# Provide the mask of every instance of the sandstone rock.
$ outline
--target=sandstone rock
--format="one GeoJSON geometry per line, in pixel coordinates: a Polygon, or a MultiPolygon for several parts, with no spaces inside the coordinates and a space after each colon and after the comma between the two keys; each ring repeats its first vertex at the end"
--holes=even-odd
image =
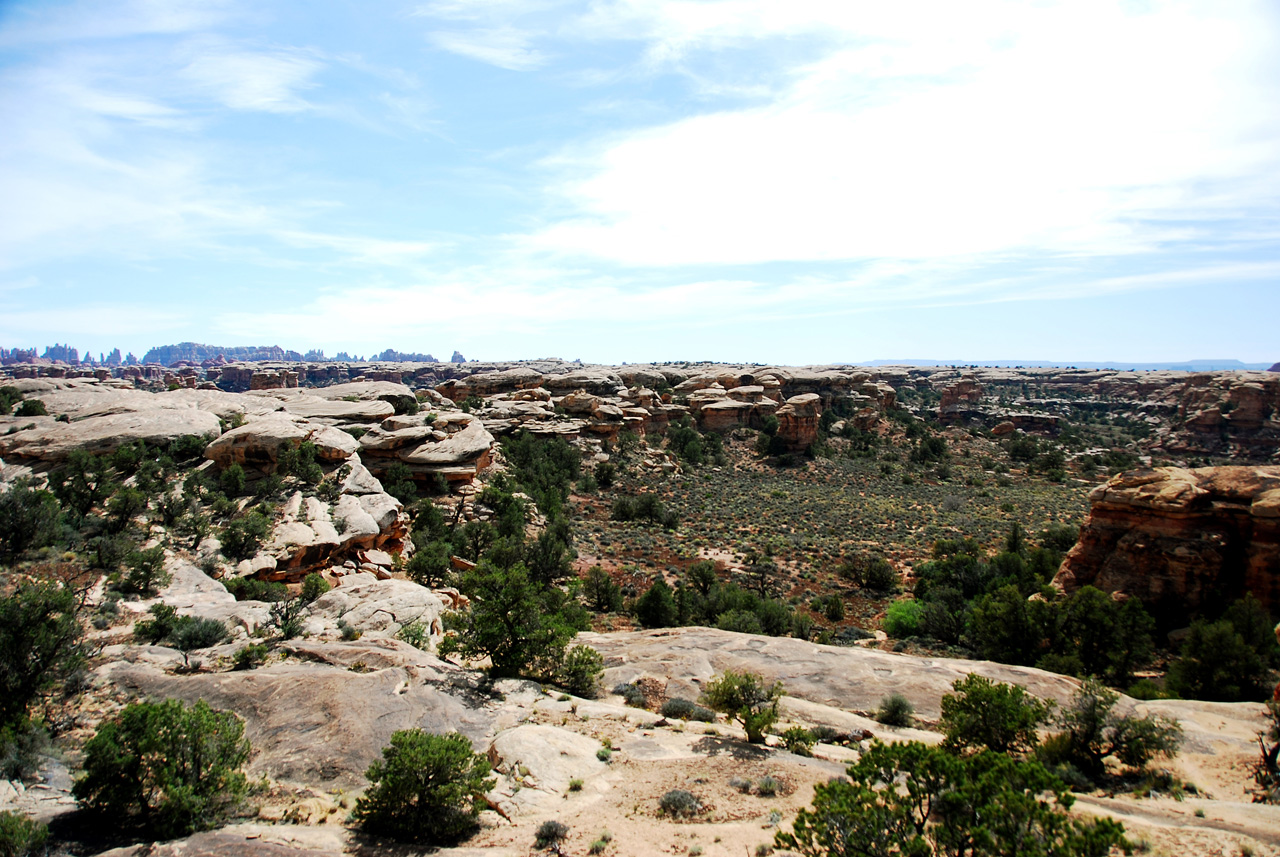
{"type": "Polygon", "coordinates": [[[336,630],[338,620],[343,619],[349,625],[372,636],[393,636],[405,625],[416,622],[426,626],[433,637],[439,638],[443,632],[440,618],[445,609],[443,601],[428,589],[410,581],[391,579],[352,583],[349,578],[343,581],[343,585],[330,590],[313,603],[310,610],[316,633],[336,630]]]}
{"type": "Polygon", "coordinates": [[[1086,585],[1139,598],[1150,607],[1175,620],[1194,615],[1212,597],[1236,598],[1248,590],[1273,612],[1280,608],[1280,517],[1276,517],[1280,487],[1280,467],[1231,467],[1193,469],[1165,468],[1125,472],[1090,493],[1091,509],[1076,546],[1071,550],[1053,582],[1068,592],[1086,585]]]}
{"type": "Polygon", "coordinates": [[[222,435],[205,450],[205,457],[225,468],[233,464],[255,467],[265,472],[274,472],[280,453],[289,446],[299,446],[304,440],[315,444],[318,458],[330,462],[339,462],[350,458],[359,448],[358,443],[345,432],[284,415],[270,415],[255,419],[222,435]]]}
{"type": "Polygon", "coordinates": [[[821,397],[813,392],[791,397],[777,412],[779,427],[777,435],[784,441],[790,452],[802,452],[816,441],[821,413],[821,397]]]}
{"type": "MultiPolygon", "coordinates": [[[[390,648],[380,649],[396,664],[365,673],[327,663],[284,662],[249,671],[175,676],[155,666],[117,661],[102,666],[97,673],[112,683],[147,696],[179,698],[191,704],[201,698],[214,707],[237,712],[246,720],[246,735],[255,751],[247,769],[252,777],[267,775],[277,780],[327,788],[359,789],[365,785],[363,773],[398,729],[419,728],[438,733],[457,730],[476,741],[484,738],[493,716],[482,708],[469,707],[451,692],[450,681],[469,688],[473,680],[461,670],[402,643],[387,641],[390,648]]],[[[354,653],[370,646],[357,644],[312,645],[312,658],[323,658],[327,650],[354,653]]],[[[363,655],[349,665],[369,662],[363,655]]]]}
{"type": "MultiPolygon", "coordinates": [[[[183,436],[217,437],[221,430],[218,417],[209,412],[190,408],[158,408],[87,417],[68,423],[42,419],[33,428],[0,435],[0,455],[48,461],[63,461],[73,450],[82,449],[97,454],[113,452],[123,444],[139,440],[155,445],[167,444],[183,436]]],[[[16,421],[24,425],[32,423],[31,418],[16,421]]]]}

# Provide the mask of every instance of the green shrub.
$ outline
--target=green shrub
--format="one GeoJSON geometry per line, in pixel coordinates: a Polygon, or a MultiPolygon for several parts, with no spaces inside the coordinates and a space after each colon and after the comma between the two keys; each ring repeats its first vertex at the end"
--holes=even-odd
{"type": "Polygon", "coordinates": [[[405,572],[409,579],[423,586],[431,588],[443,586],[448,579],[451,569],[450,557],[451,547],[448,542],[436,540],[419,547],[405,566],[405,572]]]}
{"type": "Polygon", "coordinates": [[[847,771],[848,777],[816,785],[813,806],[798,813],[791,832],[775,833],[775,844],[804,855],[979,854],[1032,854],[1062,857],[1105,857],[1113,847],[1127,847],[1121,824],[1109,819],[1081,820],[1066,814],[1074,799],[1064,784],[1035,762],[1021,762],[1002,754],[984,752],[962,758],[915,741],[886,745],[877,742],[847,771]]]}
{"type": "Polygon", "coordinates": [[[420,650],[428,650],[430,641],[429,631],[426,625],[421,622],[412,622],[402,626],[396,634],[396,638],[420,650]]]}
{"type": "Polygon", "coordinates": [[[695,795],[685,789],[673,789],[663,794],[659,801],[660,810],[668,815],[679,816],[690,816],[700,811],[702,807],[701,802],[695,795]]]}
{"type": "Polygon", "coordinates": [[[35,857],[46,853],[45,846],[48,836],[48,826],[37,820],[28,818],[16,812],[0,811],[0,857],[35,857]]]}
{"type": "Polygon", "coordinates": [[[595,649],[585,645],[577,645],[568,649],[556,678],[556,683],[571,693],[582,698],[594,699],[598,694],[599,683],[604,667],[603,657],[595,649]]]}
{"type": "Polygon", "coordinates": [[[778,700],[785,693],[780,682],[768,686],[760,675],[729,670],[708,683],[703,693],[703,703],[713,710],[724,713],[739,722],[745,728],[749,743],[764,743],[764,733],[777,719],[778,700]]]}
{"type": "Polygon", "coordinates": [[[898,693],[893,693],[883,698],[876,713],[875,719],[882,724],[895,727],[906,727],[912,725],[914,714],[914,706],[906,697],[898,693]]]}
{"type": "Polygon", "coordinates": [[[546,848],[567,838],[570,828],[565,824],[556,820],[547,820],[540,824],[535,833],[535,848],[546,848]]]}
{"type": "Polygon", "coordinates": [[[756,784],[756,791],[760,796],[769,797],[775,796],[780,788],[780,783],[776,778],[766,775],[759,780],[756,784]]]}
{"type": "Polygon", "coordinates": [[[170,634],[170,640],[173,646],[184,654],[184,665],[190,666],[189,657],[191,651],[207,648],[219,644],[229,636],[227,628],[223,622],[214,619],[189,617],[181,617],[170,634]]]}
{"type": "Polygon", "coordinates": [[[21,402],[13,416],[22,417],[47,416],[48,413],[42,400],[36,399],[28,399],[21,402]]]}
{"type": "Polygon", "coordinates": [[[241,800],[247,785],[241,769],[251,750],[243,735],[243,724],[234,714],[213,710],[202,699],[189,709],[176,699],[155,703],[135,703],[126,707],[117,719],[105,721],[85,746],[84,774],[73,786],[73,794],[84,807],[109,818],[112,824],[133,823],[157,838],[174,838],[214,826],[241,800]]]}
{"type": "Polygon", "coordinates": [[[250,600],[271,603],[285,600],[289,594],[288,586],[284,583],[266,581],[251,577],[249,578],[227,578],[222,581],[226,589],[239,601],[245,601],[250,600]]]}
{"type": "Polygon", "coordinates": [[[170,583],[171,575],[164,570],[164,549],[160,545],[148,549],[130,551],[125,560],[126,569],[119,586],[122,591],[149,596],[170,583]]]}
{"type": "Polygon", "coordinates": [[[895,638],[903,638],[916,636],[920,633],[923,619],[923,608],[919,601],[912,600],[895,601],[888,607],[883,624],[883,628],[888,635],[895,638]]]}
{"type": "Polygon", "coordinates": [[[239,463],[234,463],[222,471],[219,477],[219,486],[222,492],[229,497],[233,498],[241,496],[244,492],[247,480],[244,468],[239,463]]]}
{"type": "Polygon", "coordinates": [[[300,597],[305,604],[310,604],[330,590],[331,586],[320,574],[313,572],[305,576],[302,583],[300,597]]]}
{"type": "Polygon", "coordinates": [[[612,580],[608,573],[601,566],[597,565],[589,569],[583,584],[583,596],[591,609],[600,612],[616,612],[621,610],[623,606],[623,598],[620,586],[612,580]]]}
{"type": "Polygon", "coordinates": [[[944,695],[941,702],[941,730],[945,736],[944,747],[956,751],[989,749],[998,753],[1027,752],[1038,742],[1037,728],[1048,720],[1053,706],[1029,694],[1019,686],[994,682],[986,677],[971,673],[966,678],[955,681],[952,686],[956,693],[944,695]]]}
{"type": "Polygon", "coordinates": [[[52,742],[42,721],[29,719],[9,727],[0,728],[0,780],[31,782],[37,779],[42,765],[51,752],[52,742]]]}
{"type": "Polygon", "coordinates": [[[270,532],[270,520],[262,512],[253,511],[232,521],[223,531],[220,538],[223,553],[230,559],[237,562],[254,557],[270,532]]]}
{"type": "Polygon", "coordinates": [[[0,731],[23,729],[31,706],[45,693],[63,684],[84,662],[83,629],[78,616],[79,606],[75,592],[51,582],[23,582],[8,596],[0,599],[0,731]]]}
{"type": "Polygon", "coordinates": [[[251,644],[243,647],[237,651],[233,657],[234,670],[247,670],[256,668],[266,661],[269,651],[265,644],[251,644]]]}
{"type": "Polygon", "coordinates": [[[7,491],[0,493],[0,560],[11,559],[31,548],[43,547],[53,543],[59,536],[58,525],[60,510],[57,498],[51,492],[33,489],[26,480],[19,480],[7,491]]]}
{"type": "Polygon", "coordinates": [[[295,638],[302,634],[304,626],[304,619],[303,614],[307,605],[299,598],[286,598],[286,599],[273,603],[270,608],[267,626],[274,628],[282,639],[287,640],[295,638]]]}
{"type": "Polygon", "coordinates": [[[446,626],[458,632],[442,641],[438,652],[443,656],[456,652],[469,659],[489,657],[494,677],[552,673],[546,678],[553,678],[555,670],[563,660],[565,648],[577,630],[572,617],[564,613],[565,603],[557,599],[558,589],[541,586],[531,580],[524,563],[517,563],[508,568],[501,568],[483,559],[477,566],[462,575],[460,588],[471,597],[470,611],[446,614],[446,626]]]}
{"type": "Polygon", "coordinates": [[[1229,620],[1224,619],[1213,623],[1198,621],[1194,623],[1182,646],[1180,657],[1170,666],[1166,681],[1168,688],[1184,698],[1217,701],[1251,701],[1265,698],[1269,676],[1263,657],[1244,638],[1229,620]]]}
{"type": "Polygon", "coordinates": [[[675,718],[703,722],[715,722],[715,713],[709,709],[697,704],[690,700],[678,697],[666,700],[662,705],[660,711],[663,717],[675,718]]]}
{"type": "Polygon", "coordinates": [[[457,842],[478,828],[478,815],[484,804],[484,793],[494,786],[495,780],[487,778],[489,766],[485,758],[473,752],[469,739],[456,732],[438,735],[412,729],[395,732],[382,752],[382,759],[372,763],[365,774],[371,786],[358,801],[353,816],[367,832],[417,844],[439,845],[457,842]]]}
{"type": "Polygon", "coordinates": [[[807,757],[812,756],[812,746],[816,742],[816,738],[810,730],[799,726],[792,726],[783,732],[780,737],[788,751],[798,755],[807,757]]]}
{"type": "Polygon", "coordinates": [[[1094,679],[1087,679],[1063,711],[1060,720],[1065,730],[1055,742],[1045,741],[1036,754],[1050,765],[1068,761],[1097,782],[1105,772],[1103,761],[1107,756],[1114,756],[1127,768],[1142,769],[1154,758],[1161,755],[1173,756],[1181,742],[1183,732],[1177,722],[1157,715],[1142,717],[1120,715],[1113,711],[1120,696],[1094,679]]]}

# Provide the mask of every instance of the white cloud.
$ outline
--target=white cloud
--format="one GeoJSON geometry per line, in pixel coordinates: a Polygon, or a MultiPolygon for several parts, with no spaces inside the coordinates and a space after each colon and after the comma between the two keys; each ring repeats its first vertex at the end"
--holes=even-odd
{"type": "Polygon", "coordinates": [[[179,73],[197,90],[204,92],[233,109],[273,112],[298,112],[311,107],[296,91],[311,86],[311,79],[324,65],[314,56],[298,51],[253,51],[216,48],[199,52],[179,73]]]}
{"type": "Polygon", "coordinates": [[[489,29],[476,29],[461,31],[438,31],[430,34],[429,39],[433,44],[441,49],[513,71],[524,71],[540,67],[547,62],[546,55],[530,47],[532,36],[526,32],[507,27],[489,29]]]}
{"type": "Polygon", "coordinates": [[[1184,221],[1242,218],[1248,209],[1273,208],[1280,194],[1280,114],[1269,108],[1280,99],[1276,20],[1258,2],[1161,4],[1144,9],[1110,2],[1044,3],[782,4],[731,0],[719,3],[602,4],[583,26],[599,36],[625,37],[628,26],[666,57],[796,34],[822,35],[828,46],[817,59],[780,68],[788,83],[780,97],[761,107],[717,112],[609,138],[548,163],[562,178],[554,187],[577,214],[528,238],[531,246],[637,265],[936,257],[1009,253],[1120,254],[1142,251],[1193,234],[1184,221]]]}

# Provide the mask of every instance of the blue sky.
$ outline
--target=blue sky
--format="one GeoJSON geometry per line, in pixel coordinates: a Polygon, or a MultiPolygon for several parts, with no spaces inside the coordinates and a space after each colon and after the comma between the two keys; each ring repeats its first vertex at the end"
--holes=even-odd
{"type": "Polygon", "coordinates": [[[891,358],[1164,361],[1197,358],[1280,359],[1280,8],[1271,0],[1214,2],[735,0],[264,2],[157,0],[8,3],[0,12],[0,345],[134,350],[185,340],[367,353],[387,347],[485,359],[557,356],[597,362],[702,359],[802,364],[891,358]]]}

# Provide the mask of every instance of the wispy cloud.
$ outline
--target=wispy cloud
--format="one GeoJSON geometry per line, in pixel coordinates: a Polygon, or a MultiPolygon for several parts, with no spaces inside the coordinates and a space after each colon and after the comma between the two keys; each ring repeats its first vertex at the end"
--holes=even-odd
{"type": "Polygon", "coordinates": [[[496,28],[459,31],[437,31],[430,34],[429,39],[435,46],[447,51],[513,71],[524,71],[540,67],[547,62],[547,55],[531,47],[532,37],[529,33],[511,28],[496,28]]]}
{"type": "Polygon", "coordinates": [[[715,112],[599,140],[546,163],[558,180],[551,185],[577,213],[529,237],[530,246],[637,266],[909,258],[1011,253],[1124,254],[1148,252],[1174,241],[1215,237],[1215,221],[1244,222],[1253,208],[1272,208],[1280,198],[1280,114],[1246,107],[1280,101],[1277,24],[1258,4],[1236,3],[1227,17],[1218,3],[1132,8],[1116,4],[917,3],[901,6],[807,3],[781,13],[776,4],[729,0],[725,3],[602,4],[591,26],[619,38],[630,23],[669,54],[825,27],[831,44],[818,59],[787,64],[788,86],[766,106],[715,112]]]}
{"type": "Polygon", "coordinates": [[[201,51],[178,73],[197,91],[202,92],[233,109],[289,113],[308,109],[312,106],[300,96],[299,91],[313,86],[312,79],[323,67],[323,63],[313,55],[297,50],[250,51],[215,47],[201,51]]]}

